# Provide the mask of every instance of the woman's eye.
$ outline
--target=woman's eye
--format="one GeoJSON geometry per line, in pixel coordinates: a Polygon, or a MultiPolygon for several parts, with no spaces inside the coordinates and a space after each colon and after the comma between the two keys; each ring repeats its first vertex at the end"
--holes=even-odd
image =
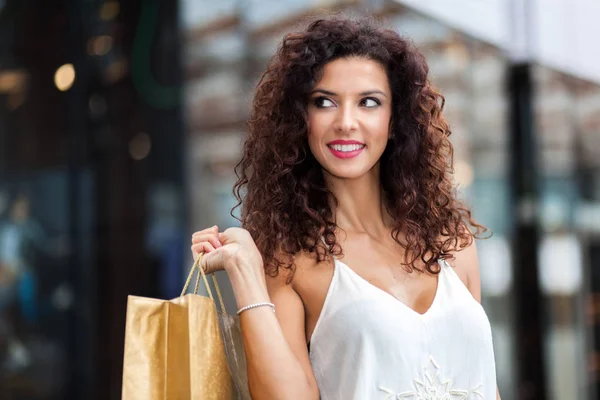
{"type": "Polygon", "coordinates": [[[361,101],[361,105],[363,105],[368,108],[373,108],[378,106],[381,104],[379,100],[375,98],[366,98],[361,101]]]}
{"type": "Polygon", "coordinates": [[[318,97],[314,99],[314,105],[319,108],[326,108],[334,106],[334,103],[330,100],[324,97],[318,97]]]}

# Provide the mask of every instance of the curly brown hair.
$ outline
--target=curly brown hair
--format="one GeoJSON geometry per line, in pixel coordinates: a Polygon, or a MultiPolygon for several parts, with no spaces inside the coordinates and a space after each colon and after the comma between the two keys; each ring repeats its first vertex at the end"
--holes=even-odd
{"type": "Polygon", "coordinates": [[[304,31],[287,34],[256,87],[242,159],[236,167],[237,181],[233,190],[238,202],[233,211],[243,203],[240,221],[252,236],[263,257],[266,273],[275,277],[281,268],[291,269],[290,282],[295,270],[294,255],[302,251],[315,252],[318,262],[329,257],[329,247],[335,256],[343,253],[334,234],[336,226],[330,200],[337,204],[334,194],[326,188],[322,168],[308,148],[307,115],[308,95],[322,75],[323,68],[327,63],[340,58],[361,57],[381,63],[386,69],[393,96],[392,115],[390,126],[392,137],[380,159],[380,177],[386,208],[396,222],[391,235],[406,250],[404,267],[408,270],[424,271],[415,264],[419,258],[429,273],[439,273],[437,259],[451,257],[450,253],[467,247],[487,229],[474,221],[468,208],[458,200],[452,180],[453,148],[448,138],[451,132],[442,114],[445,98],[432,87],[428,79],[428,66],[425,58],[409,40],[367,18],[356,20],[336,16],[313,21],[304,31]],[[477,232],[470,231],[468,225],[475,227],[477,232]]]}

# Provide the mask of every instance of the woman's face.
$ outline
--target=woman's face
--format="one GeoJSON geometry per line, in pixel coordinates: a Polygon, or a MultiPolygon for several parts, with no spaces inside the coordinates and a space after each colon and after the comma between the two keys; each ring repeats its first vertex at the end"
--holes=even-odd
{"type": "Polygon", "coordinates": [[[354,57],[332,61],[325,65],[321,80],[317,82],[310,94],[308,108],[308,141],[311,152],[326,172],[338,178],[353,179],[363,176],[376,166],[388,142],[392,100],[392,96],[386,71],[380,63],[363,58],[354,57]]]}

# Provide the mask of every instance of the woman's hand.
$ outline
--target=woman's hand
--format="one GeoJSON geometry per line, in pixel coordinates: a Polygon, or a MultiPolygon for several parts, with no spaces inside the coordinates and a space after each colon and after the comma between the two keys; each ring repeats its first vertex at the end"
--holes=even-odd
{"type": "Polygon", "coordinates": [[[236,298],[243,297],[240,292],[247,292],[249,288],[241,288],[235,291],[238,281],[240,286],[248,285],[257,286],[261,295],[266,292],[266,285],[264,276],[263,261],[254,241],[247,230],[240,228],[230,228],[220,234],[218,226],[214,226],[192,234],[192,250],[195,261],[200,253],[204,252],[201,268],[208,274],[225,269],[234,287],[236,298]]]}
{"type": "Polygon", "coordinates": [[[192,237],[192,245],[191,249],[196,260],[200,253],[204,252],[205,254],[201,262],[201,266],[206,273],[211,273],[221,270],[225,270],[230,274],[233,270],[244,266],[263,271],[262,264],[262,258],[249,232],[241,228],[229,228],[223,232],[219,233],[217,225],[194,233],[192,237]]]}
{"type": "Polygon", "coordinates": [[[212,273],[221,270],[225,270],[229,277],[237,303],[238,309],[249,304],[270,301],[266,286],[262,257],[249,232],[241,228],[230,228],[219,234],[217,225],[213,227],[194,233],[192,237],[192,251],[196,260],[200,253],[204,252],[200,266],[207,273],[212,273]]]}

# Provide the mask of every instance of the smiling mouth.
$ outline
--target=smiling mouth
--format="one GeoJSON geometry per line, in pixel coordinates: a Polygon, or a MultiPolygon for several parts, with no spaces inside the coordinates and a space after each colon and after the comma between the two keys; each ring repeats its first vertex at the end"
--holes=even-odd
{"type": "Polygon", "coordinates": [[[352,143],[354,144],[331,144],[327,145],[331,153],[336,157],[340,159],[351,159],[361,154],[366,147],[365,144],[352,143]]]}
{"type": "Polygon", "coordinates": [[[348,153],[356,151],[363,149],[366,145],[364,144],[351,144],[347,145],[335,144],[329,144],[331,145],[326,145],[331,149],[337,151],[337,152],[348,153]]]}

